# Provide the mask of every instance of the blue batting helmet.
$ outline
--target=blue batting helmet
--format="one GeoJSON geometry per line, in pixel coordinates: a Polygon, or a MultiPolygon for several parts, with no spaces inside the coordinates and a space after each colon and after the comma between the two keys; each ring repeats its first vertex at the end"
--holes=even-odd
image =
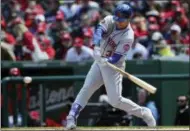
{"type": "Polygon", "coordinates": [[[133,12],[131,6],[127,4],[119,4],[116,8],[114,12],[114,20],[119,21],[125,21],[127,19],[131,18],[133,12]]]}

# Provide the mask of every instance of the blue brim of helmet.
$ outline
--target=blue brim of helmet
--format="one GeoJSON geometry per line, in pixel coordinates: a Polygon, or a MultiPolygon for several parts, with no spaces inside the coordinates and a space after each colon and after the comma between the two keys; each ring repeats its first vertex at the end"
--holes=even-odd
{"type": "Polygon", "coordinates": [[[115,16],[114,15],[113,19],[118,22],[123,22],[127,20],[126,18],[122,18],[115,16]]]}

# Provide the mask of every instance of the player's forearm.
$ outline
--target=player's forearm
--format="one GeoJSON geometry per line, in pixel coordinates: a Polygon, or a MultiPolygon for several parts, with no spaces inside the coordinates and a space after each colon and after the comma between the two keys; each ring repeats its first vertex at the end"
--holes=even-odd
{"type": "Polygon", "coordinates": [[[102,38],[103,30],[103,28],[99,25],[94,34],[93,39],[93,44],[96,46],[100,46],[100,42],[102,38]]]}
{"type": "Polygon", "coordinates": [[[114,53],[111,57],[108,58],[108,62],[112,63],[113,64],[118,62],[122,56],[122,55],[114,53]]]}

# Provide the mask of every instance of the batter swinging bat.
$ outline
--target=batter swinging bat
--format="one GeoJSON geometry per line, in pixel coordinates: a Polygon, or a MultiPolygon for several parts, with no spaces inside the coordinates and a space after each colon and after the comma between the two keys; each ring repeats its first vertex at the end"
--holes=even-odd
{"type": "Polygon", "coordinates": [[[122,74],[122,75],[127,76],[129,80],[130,80],[136,84],[143,88],[149,92],[153,94],[155,94],[155,93],[157,89],[153,86],[138,78],[126,72],[112,64],[108,62],[107,61],[108,66],[109,66],[122,74]]]}

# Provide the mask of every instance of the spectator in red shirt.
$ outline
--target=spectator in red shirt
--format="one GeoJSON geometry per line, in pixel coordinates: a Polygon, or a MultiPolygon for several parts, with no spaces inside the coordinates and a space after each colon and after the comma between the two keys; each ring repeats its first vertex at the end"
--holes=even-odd
{"type": "Polygon", "coordinates": [[[48,60],[50,60],[54,59],[55,55],[55,51],[51,44],[51,41],[49,39],[45,38],[41,41],[39,41],[40,49],[44,52],[46,52],[48,56],[48,60]]]}
{"type": "Polygon", "coordinates": [[[14,53],[14,46],[16,42],[16,41],[14,37],[14,36],[6,31],[6,24],[4,19],[2,17],[1,24],[1,28],[0,32],[1,38],[1,59],[4,60],[11,60],[15,61],[16,59],[16,57],[14,53]]]}
{"type": "Polygon", "coordinates": [[[175,22],[180,26],[183,31],[187,31],[189,24],[190,24],[187,17],[186,16],[183,8],[182,7],[178,7],[176,10],[175,15],[175,22]]]}
{"type": "Polygon", "coordinates": [[[180,2],[177,0],[172,0],[167,4],[166,5],[163,9],[164,10],[160,12],[160,16],[159,20],[160,19],[159,21],[161,32],[165,33],[169,30],[170,26],[173,22],[175,18],[175,13],[177,8],[180,7],[180,2]]]}
{"type": "Polygon", "coordinates": [[[37,61],[46,60],[48,59],[48,55],[42,50],[41,50],[39,45],[35,37],[28,29],[23,23],[17,23],[12,25],[13,31],[16,36],[17,41],[18,42],[16,43],[21,45],[21,49],[19,52],[18,50],[19,54],[21,50],[22,53],[22,55],[25,56],[18,59],[22,60],[30,60],[37,61]]]}
{"type": "Polygon", "coordinates": [[[28,7],[25,12],[26,13],[25,16],[25,23],[28,28],[32,28],[30,27],[34,26],[34,24],[35,16],[41,14],[43,15],[45,13],[44,10],[41,5],[36,3],[36,1],[32,0],[33,1],[29,1],[28,7]]]}
{"type": "Polygon", "coordinates": [[[52,46],[52,44],[48,36],[45,34],[46,28],[43,24],[42,22],[38,27],[36,37],[38,41],[38,43],[40,47],[40,49],[44,52],[46,52],[48,56],[48,60],[50,60],[54,59],[55,55],[55,50],[52,46]]]}
{"type": "Polygon", "coordinates": [[[17,0],[18,2],[18,4],[19,2],[21,6],[21,10],[24,11],[25,11],[28,6],[29,2],[28,1],[30,0],[17,0]]]}
{"type": "Polygon", "coordinates": [[[4,19],[2,17],[1,22],[1,41],[3,41],[9,44],[13,45],[17,42],[16,41],[13,35],[7,32],[6,29],[6,23],[4,19]]]}
{"type": "Polygon", "coordinates": [[[84,45],[88,47],[92,48],[92,40],[93,34],[92,30],[89,29],[89,30],[84,31],[84,35],[83,33],[84,37],[84,45]]]}
{"type": "Polygon", "coordinates": [[[136,35],[139,39],[146,39],[148,35],[146,24],[145,18],[142,16],[136,16],[138,17],[134,18],[134,26],[133,24],[134,31],[136,35]]]}

